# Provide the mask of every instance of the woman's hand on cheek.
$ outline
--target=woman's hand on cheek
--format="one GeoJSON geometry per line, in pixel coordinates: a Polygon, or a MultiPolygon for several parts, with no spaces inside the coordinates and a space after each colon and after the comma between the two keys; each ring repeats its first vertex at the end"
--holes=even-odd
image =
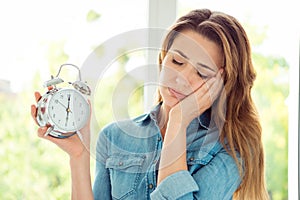
{"type": "Polygon", "coordinates": [[[221,76],[223,72],[223,68],[222,68],[217,72],[216,76],[213,77],[207,80],[204,85],[206,86],[207,90],[206,95],[209,95],[209,101],[207,102],[209,106],[207,108],[211,107],[211,106],[213,103],[219,96],[221,92],[224,87],[224,83],[222,78],[221,76]]]}
{"type": "Polygon", "coordinates": [[[188,96],[182,100],[175,106],[172,108],[169,115],[170,119],[175,119],[179,123],[187,127],[191,121],[195,118],[199,116],[206,110],[211,107],[213,103],[218,97],[224,86],[223,84],[223,80],[221,76],[223,69],[221,69],[217,72],[216,76],[212,77],[202,84],[201,86],[188,96]]]}

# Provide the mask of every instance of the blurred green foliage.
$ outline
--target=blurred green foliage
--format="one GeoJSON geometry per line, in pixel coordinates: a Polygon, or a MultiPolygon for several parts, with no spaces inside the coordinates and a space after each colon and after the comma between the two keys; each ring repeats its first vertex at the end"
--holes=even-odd
{"type": "MultiPolygon", "coordinates": [[[[37,90],[41,91],[43,80],[37,71],[33,77],[31,86],[24,89],[21,93],[15,94],[0,93],[0,146],[0,157],[1,161],[0,170],[2,177],[0,181],[0,199],[10,200],[23,199],[35,199],[44,200],[70,199],[71,184],[68,157],[53,144],[37,137],[36,132],[37,128],[30,115],[30,104],[34,103],[33,91],[37,90]]],[[[274,200],[288,199],[287,167],[288,151],[288,110],[285,102],[289,94],[288,75],[289,66],[284,58],[267,56],[254,52],[253,58],[258,74],[253,93],[262,121],[264,142],[266,151],[266,168],[267,186],[274,200]]],[[[127,76],[125,66],[130,58],[125,55],[117,61],[119,66],[115,72],[103,78],[101,87],[96,92],[93,104],[97,119],[93,126],[93,133],[97,133],[101,127],[115,119],[112,98],[119,80],[126,76],[126,80],[123,85],[126,92],[126,83],[130,89],[133,83],[137,90],[131,91],[129,99],[122,104],[125,109],[121,115],[126,116],[134,116],[143,112],[143,89],[140,82],[133,77],[127,76]]],[[[56,74],[59,65],[68,61],[68,53],[63,51],[65,41],[57,41],[50,44],[47,58],[51,74],[56,74]]],[[[264,30],[260,33],[256,32],[254,27],[249,27],[250,38],[257,38],[251,42],[258,46],[263,43],[265,35],[264,30]]],[[[92,11],[87,16],[88,22],[101,17],[92,11]]],[[[92,163],[92,174],[94,168],[92,163]]]]}
{"type": "Polygon", "coordinates": [[[257,67],[258,75],[255,85],[253,95],[257,105],[261,118],[263,130],[263,134],[265,149],[267,186],[273,198],[274,199],[282,200],[288,198],[288,122],[288,109],[286,103],[285,103],[288,97],[289,92],[288,77],[288,65],[283,58],[277,58],[259,55],[254,53],[253,58],[257,67]]]}
{"type": "Polygon", "coordinates": [[[91,22],[96,21],[102,16],[100,14],[93,10],[91,10],[87,13],[86,20],[87,22],[91,22]]]}
{"type": "MultiPolygon", "coordinates": [[[[253,93],[253,97],[258,109],[261,119],[263,131],[263,140],[265,148],[266,176],[267,185],[271,198],[275,200],[283,200],[288,199],[288,112],[287,101],[289,93],[289,66],[285,58],[262,54],[253,50],[252,57],[253,55],[253,62],[257,72],[257,78],[254,84],[253,93]]],[[[254,49],[262,45],[266,37],[267,27],[258,27],[253,25],[249,25],[246,27],[249,38],[254,49]]]]}

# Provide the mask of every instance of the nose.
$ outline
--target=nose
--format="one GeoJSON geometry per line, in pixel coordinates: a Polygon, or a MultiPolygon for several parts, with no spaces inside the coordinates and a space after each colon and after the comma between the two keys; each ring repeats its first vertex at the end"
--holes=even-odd
{"type": "Polygon", "coordinates": [[[188,94],[192,92],[193,91],[193,87],[195,80],[196,82],[195,73],[195,69],[188,67],[190,68],[185,67],[185,69],[183,69],[177,72],[177,76],[175,77],[175,81],[177,89],[182,92],[184,91],[185,94],[188,94]]]}
{"type": "Polygon", "coordinates": [[[180,76],[177,76],[175,80],[176,83],[182,85],[186,85],[186,81],[187,82],[184,77],[180,76]]]}
{"type": "Polygon", "coordinates": [[[185,67],[182,70],[178,71],[178,74],[175,80],[177,82],[175,83],[181,84],[187,86],[187,85],[191,85],[193,81],[195,78],[195,74],[197,74],[197,72],[195,72],[195,68],[193,66],[189,65],[185,67]]]}

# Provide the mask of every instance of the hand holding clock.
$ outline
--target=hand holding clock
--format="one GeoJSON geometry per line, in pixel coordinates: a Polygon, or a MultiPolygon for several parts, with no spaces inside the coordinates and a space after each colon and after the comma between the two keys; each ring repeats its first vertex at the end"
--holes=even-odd
{"type": "MultiPolygon", "coordinates": [[[[45,135],[50,126],[48,125],[47,125],[43,127],[39,127],[37,131],[39,137],[46,139],[54,143],[67,153],[68,153],[70,157],[78,157],[85,153],[89,154],[90,134],[90,117],[89,120],[87,124],[81,129],[78,131],[81,133],[82,139],[76,134],[74,136],[63,139],[59,139],[51,136],[49,135],[45,135]]],[[[37,109],[36,105],[31,105],[31,115],[37,125],[38,123],[36,117],[37,113],[37,109]]],[[[35,92],[34,95],[37,103],[41,98],[41,94],[39,92],[35,92]]],[[[70,109],[69,112],[71,112],[70,109]]]]}
{"type": "Polygon", "coordinates": [[[90,130],[91,110],[91,106],[90,102],[85,95],[90,95],[90,89],[85,83],[81,81],[80,69],[76,66],[71,64],[65,64],[60,67],[57,77],[51,76],[51,80],[49,80],[44,83],[44,87],[48,87],[48,91],[43,95],[38,92],[34,92],[36,104],[31,106],[31,114],[34,120],[39,127],[37,131],[39,137],[46,139],[54,143],[69,155],[72,181],[72,199],[93,199],[90,171],[90,130]],[[73,88],[59,88],[55,86],[64,81],[59,76],[62,67],[67,65],[72,66],[78,69],[79,73],[79,80],[72,83],[73,88]],[[77,86],[85,86],[85,90],[79,90],[77,86]],[[67,107],[65,105],[67,101],[67,107]]]}

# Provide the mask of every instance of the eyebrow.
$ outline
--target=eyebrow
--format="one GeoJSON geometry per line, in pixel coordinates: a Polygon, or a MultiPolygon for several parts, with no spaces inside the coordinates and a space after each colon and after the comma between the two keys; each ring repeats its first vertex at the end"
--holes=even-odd
{"type": "Polygon", "coordinates": [[[198,65],[209,70],[213,72],[215,72],[215,70],[208,66],[202,63],[197,63],[197,65],[198,65]]]}
{"type": "MultiPolygon", "coordinates": [[[[202,63],[198,62],[196,64],[207,69],[212,71],[215,72],[215,70],[208,66],[202,63]]],[[[187,56],[181,51],[177,49],[174,50],[174,51],[181,55],[183,57],[188,60],[190,60],[188,56],[187,56]]]]}

